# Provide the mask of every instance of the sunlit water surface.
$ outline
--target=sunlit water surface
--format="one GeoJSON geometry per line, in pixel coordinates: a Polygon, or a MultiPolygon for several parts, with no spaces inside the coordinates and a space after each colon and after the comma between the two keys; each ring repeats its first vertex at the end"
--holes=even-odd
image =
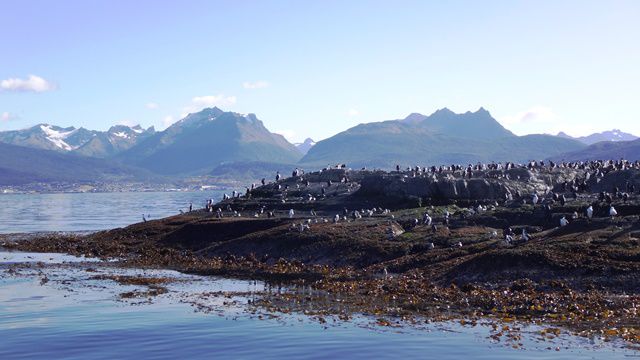
{"type": "Polygon", "coordinates": [[[80,262],[76,258],[54,254],[40,254],[0,252],[0,359],[64,358],[73,359],[153,358],[164,359],[187,358],[228,358],[261,359],[299,358],[312,359],[341,358],[357,359],[386,358],[489,359],[601,359],[627,359],[638,354],[617,344],[564,335],[553,341],[536,341],[538,328],[524,326],[523,348],[513,349],[510,344],[490,342],[490,326],[465,327],[454,323],[430,324],[419,327],[383,328],[374,325],[376,319],[359,316],[350,321],[329,318],[326,324],[302,315],[267,314],[250,310],[248,303],[254,295],[268,290],[268,286],[259,282],[195,276],[162,270],[123,269],[96,262],[80,262]],[[140,286],[121,285],[109,280],[96,280],[91,278],[101,274],[137,275],[177,278],[181,281],[168,285],[169,292],[152,298],[121,299],[119,294],[141,288],[140,286]],[[241,297],[201,297],[204,292],[244,292],[241,297]],[[205,304],[210,311],[203,312],[193,304],[205,304]]]}
{"type": "Polygon", "coordinates": [[[188,209],[189,203],[193,203],[194,208],[202,208],[207,199],[221,200],[223,191],[203,191],[199,192],[132,192],[110,193],[26,194],[0,194],[0,233],[46,232],[53,231],[72,231],[101,230],[125,226],[142,221],[142,214],[151,219],[155,219],[177,214],[188,209]]]}

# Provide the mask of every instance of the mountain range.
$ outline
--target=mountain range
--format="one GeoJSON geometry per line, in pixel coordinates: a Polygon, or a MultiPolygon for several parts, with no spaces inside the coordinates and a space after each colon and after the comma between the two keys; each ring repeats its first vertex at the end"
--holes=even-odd
{"type": "Polygon", "coordinates": [[[606,141],[614,142],[627,141],[632,141],[638,139],[638,137],[632,134],[624,132],[618,129],[613,129],[613,130],[596,133],[587,136],[577,137],[572,137],[567,134],[563,132],[559,132],[556,136],[569,139],[574,139],[579,141],[587,145],[591,145],[599,142],[606,141]]]}
{"type": "Polygon", "coordinates": [[[533,159],[543,159],[550,156],[579,149],[585,146],[576,140],[547,135],[536,135],[516,136],[492,117],[488,111],[482,108],[477,111],[457,114],[445,108],[428,116],[414,113],[403,119],[361,124],[317,143],[302,159],[301,163],[321,166],[338,162],[345,162],[352,166],[380,167],[389,168],[396,164],[413,165],[465,164],[478,162],[503,161],[512,161],[521,162],[533,159]]]}
{"type": "Polygon", "coordinates": [[[88,130],[84,128],[69,127],[65,128],[47,124],[40,124],[23,130],[0,132],[0,142],[15,145],[44,150],[50,150],[65,153],[74,153],[86,156],[102,158],[109,157],[132,147],[142,140],[155,133],[155,128],[142,129],[139,125],[131,127],[123,125],[112,126],[109,130],[105,131],[88,130]]]}
{"type": "Polygon", "coordinates": [[[554,159],[560,161],[575,161],[598,160],[622,159],[635,160],[640,160],[640,138],[632,141],[606,141],[598,142],[578,151],[569,152],[552,157],[554,159]]]}
{"type": "Polygon", "coordinates": [[[633,136],[617,130],[574,139],[566,135],[534,135],[518,136],[506,129],[483,108],[476,111],[457,114],[445,108],[428,115],[413,113],[404,118],[358,125],[316,143],[310,138],[299,144],[291,144],[283,136],[270,132],[255,115],[226,112],[214,107],[191,114],[162,131],[134,126],[117,125],[104,132],[71,127],[64,128],[47,124],[41,124],[22,130],[0,132],[3,155],[0,159],[0,169],[4,182],[23,183],[27,181],[57,181],[121,179],[125,181],[147,177],[152,174],[158,177],[211,176],[217,178],[236,178],[257,179],[276,170],[285,171],[293,167],[314,168],[343,163],[351,167],[393,168],[397,163],[404,166],[415,165],[466,164],[475,162],[506,161],[524,162],[534,159],[558,159],[619,157],[620,152],[633,155],[631,144],[637,142],[621,141],[633,136]],[[595,135],[620,141],[600,143],[587,147],[586,142],[596,139],[595,135]]]}
{"type": "Polygon", "coordinates": [[[203,174],[224,163],[235,162],[258,161],[280,163],[296,163],[302,155],[295,146],[288,142],[283,136],[269,132],[261,121],[253,114],[244,115],[231,112],[224,112],[217,108],[209,108],[196,113],[190,114],[165,130],[154,134],[143,140],[128,150],[118,154],[115,158],[124,163],[144,168],[160,174],[174,175],[181,174],[203,174]]]}

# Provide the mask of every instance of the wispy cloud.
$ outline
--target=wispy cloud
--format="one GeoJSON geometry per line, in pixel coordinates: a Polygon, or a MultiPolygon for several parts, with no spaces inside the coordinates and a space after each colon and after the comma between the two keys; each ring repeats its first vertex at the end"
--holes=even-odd
{"type": "Polygon", "coordinates": [[[274,131],[274,133],[279,134],[283,136],[290,142],[295,142],[296,138],[296,133],[294,130],[288,129],[284,129],[280,130],[274,131]]]}
{"type": "Polygon", "coordinates": [[[30,75],[25,79],[15,78],[11,78],[0,81],[0,89],[7,91],[24,92],[43,92],[55,90],[57,87],[55,84],[41,77],[34,75],[30,75]]]}
{"type": "Polygon", "coordinates": [[[19,118],[18,116],[9,112],[4,112],[0,114],[0,121],[4,121],[3,122],[17,119],[19,118]]]}
{"type": "Polygon", "coordinates": [[[159,106],[160,105],[154,102],[150,102],[146,104],[145,103],[145,107],[148,109],[157,109],[159,106]]]}
{"type": "Polygon", "coordinates": [[[536,106],[531,108],[517,113],[517,114],[505,116],[500,119],[505,125],[510,125],[531,123],[550,122],[557,120],[557,116],[551,108],[542,106],[536,106]]]}
{"type": "Polygon", "coordinates": [[[561,126],[566,123],[549,107],[543,106],[535,106],[519,112],[515,114],[500,117],[499,120],[503,126],[507,127],[510,130],[519,135],[535,133],[545,133],[554,134],[563,130],[561,126]]]}
{"type": "Polygon", "coordinates": [[[217,106],[216,107],[226,108],[234,105],[237,101],[237,96],[227,96],[223,94],[216,95],[198,96],[191,99],[191,103],[183,108],[183,115],[190,113],[199,111],[205,108],[217,106]]]}
{"type": "Polygon", "coordinates": [[[165,127],[169,127],[171,125],[176,122],[176,120],[173,116],[167,115],[162,120],[163,124],[165,127]]]}
{"type": "Polygon", "coordinates": [[[130,127],[137,125],[131,120],[129,119],[121,119],[117,121],[116,120],[116,124],[120,125],[124,125],[130,127]]]}
{"type": "Polygon", "coordinates": [[[248,81],[243,83],[243,87],[246,89],[258,89],[265,88],[269,86],[269,83],[266,81],[260,81],[250,82],[248,81]]]}
{"type": "Polygon", "coordinates": [[[217,95],[201,96],[192,98],[192,104],[196,106],[208,107],[215,106],[229,106],[234,105],[237,101],[236,96],[226,96],[222,94],[217,95]]]}

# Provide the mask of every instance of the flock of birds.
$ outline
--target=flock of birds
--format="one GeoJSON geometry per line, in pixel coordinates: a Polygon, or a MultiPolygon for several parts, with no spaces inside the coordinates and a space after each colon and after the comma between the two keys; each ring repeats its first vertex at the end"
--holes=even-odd
{"type": "MultiPolygon", "coordinates": [[[[517,164],[509,162],[468,165],[464,167],[460,165],[423,167],[419,166],[404,168],[396,165],[396,173],[408,176],[440,175],[470,177],[475,176],[498,177],[508,178],[508,170],[519,168],[523,168],[533,172],[538,171],[558,169],[571,169],[584,170],[584,178],[564,182],[561,186],[561,190],[572,194],[573,199],[577,198],[577,193],[589,191],[588,180],[601,177],[611,172],[632,169],[640,170],[640,161],[631,162],[626,160],[597,161],[573,162],[532,161],[526,164],[517,164]]],[[[310,210],[308,215],[297,216],[296,211],[291,207],[285,215],[290,219],[304,218],[301,222],[292,222],[291,229],[301,232],[309,231],[312,224],[349,222],[358,220],[364,217],[385,216],[389,218],[388,238],[393,239],[400,233],[391,226],[394,216],[389,209],[375,207],[370,209],[350,210],[344,208],[342,212],[328,218],[319,216],[314,210],[310,210]]],[[[217,208],[213,199],[207,200],[204,208],[205,212],[215,212],[217,217],[242,217],[241,213],[231,207],[232,199],[249,198],[258,187],[255,183],[247,187],[244,195],[234,190],[230,195],[224,193],[222,203],[217,208]],[[226,212],[221,206],[226,202],[226,212]]],[[[527,197],[516,192],[516,197],[521,198],[522,204],[531,203],[534,207],[541,205],[549,212],[553,203],[559,202],[563,207],[568,200],[566,196],[555,192],[543,195],[533,192],[527,202],[527,197]]],[[[609,203],[608,215],[613,220],[619,213],[612,203],[615,198],[627,201],[630,193],[635,193],[635,185],[631,182],[627,182],[625,192],[615,187],[612,193],[601,192],[597,200],[609,203]]],[[[268,183],[264,177],[260,182],[263,187],[269,185],[282,194],[281,204],[287,203],[286,193],[289,189],[289,184],[283,184],[283,176],[278,171],[275,176],[275,183],[268,183]]],[[[424,212],[422,220],[414,219],[413,228],[421,224],[430,228],[434,234],[439,230],[436,222],[429,212],[424,212]]],[[[304,170],[296,168],[291,175],[295,180],[296,191],[311,185],[306,179],[304,170]]],[[[479,214],[499,204],[487,206],[480,204],[465,210],[466,215],[479,214]]],[[[276,212],[263,205],[252,216],[256,218],[263,216],[276,217],[276,212]]],[[[513,243],[517,237],[511,228],[507,227],[503,231],[502,237],[505,243],[513,243]]],[[[590,221],[594,216],[594,208],[590,204],[584,211],[584,216],[590,221]]],[[[451,215],[446,210],[442,218],[442,225],[448,228],[451,215]]],[[[321,188],[320,196],[324,197],[327,189],[334,184],[329,179],[321,188]]],[[[526,242],[532,238],[523,228],[518,239],[526,242]]],[[[561,227],[567,226],[571,221],[566,216],[562,216],[557,224],[561,227]]],[[[311,203],[318,199],[310,191],[302,200],[311,203]]],[[[333,169],[347,169],[345,164],[325,167],[321,172],[333,169]]],[[[575,211],[571,216],[572,221],[581,216],[575,211]]],[[[339,182],[349,184],[349,180],[345,175],[339,182]]],[[[193,204],[189,203],[188,212],[193,211],[193,204]]],[[[427,247],[431,249],[436,245],[428,242],[427,247]]],[[[498,233],[494,231],[489,235],[496,238],[498,233]]],[[[463,243],[459,242],[452,247],[461,247],[463,243]]],[[[147,221],[148,216],[143,215],[143,221],[147,221]]],[[[507,198],[503,200],[514,200],[507,198]]]]}

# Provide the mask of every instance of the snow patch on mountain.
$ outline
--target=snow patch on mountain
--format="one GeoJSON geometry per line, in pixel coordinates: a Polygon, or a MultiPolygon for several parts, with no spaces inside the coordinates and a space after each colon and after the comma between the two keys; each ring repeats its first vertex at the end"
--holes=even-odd
{"type": "Polygon", "coordinates": [[[56,146],[62,149],[69,151],[76,149],[77,147],[72,146],[63,140],[77,131],[74,127],[69,131],[62,131],[54,129],[51,125],[41,125],[40,128],[46,136],[46,138],[56,146]]]}

